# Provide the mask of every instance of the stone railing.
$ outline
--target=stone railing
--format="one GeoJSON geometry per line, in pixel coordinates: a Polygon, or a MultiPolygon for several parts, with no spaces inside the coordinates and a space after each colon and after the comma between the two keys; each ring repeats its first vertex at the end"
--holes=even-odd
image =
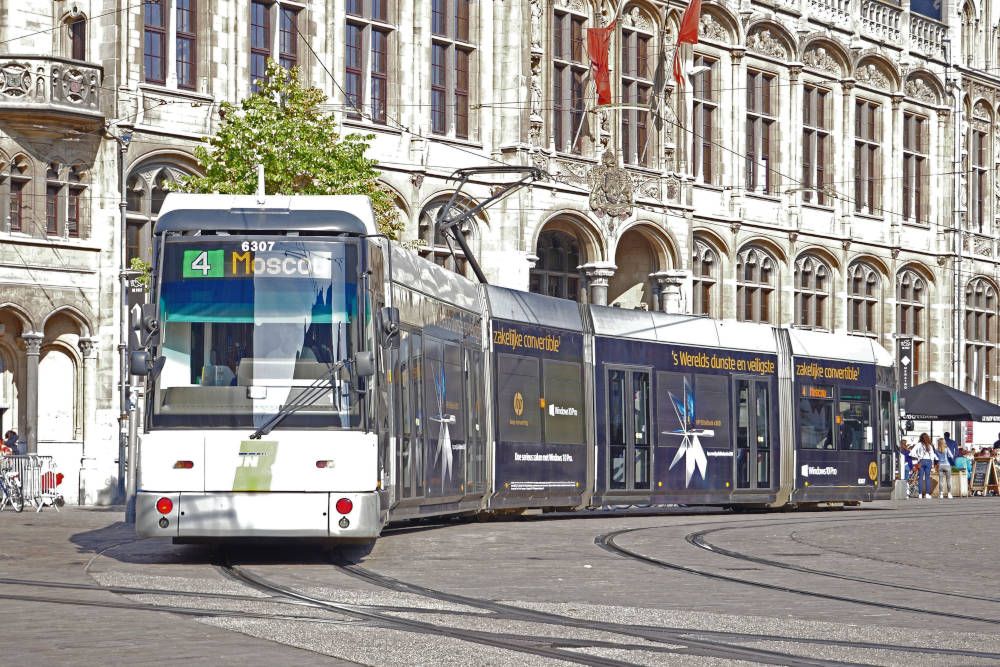
{"type": "Polygon", "coordinates": [[[810,17],[817,20],[830,23],[837,25],[849,25],[851,17],[851,0],[808,0],[808,9],[810,17]]]}
{"type": "Polygon", "coordinates": [[[100,114],[100,92],[103,81],[103,69],[96,65],[60,58],[32,56],[8,56],[0,57],[0,109],[7,107],[28,108],[44,106],[53,110],[64,109],[78,113],[100,114]]]}
{"type": "Polygon", "coordinates": [[[911,11],[910,16],[910,46],[912,50],[933,58],[944,58],[944,40],[948,34],[948,29],[946,25],[938,21],[924,17],[911,11]]]}
{"type": "Polygon", "coordinates": [[[861,4],[861,23],[863,31],[868,35],[892,43],[898,43],[901,38],[901,24],[903,12],[899,7],[881,2],[877,0],[863,0],[861,4]]]}

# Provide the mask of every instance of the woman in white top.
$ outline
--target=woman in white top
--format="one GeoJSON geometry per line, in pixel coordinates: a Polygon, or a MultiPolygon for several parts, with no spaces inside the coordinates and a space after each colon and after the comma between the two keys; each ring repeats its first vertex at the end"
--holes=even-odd
{"type": "Polygon", "coordinates": [[[937,460],[937,455],[931,441],[930,436],[926,433],[922,433],[917,444],[911,449],[910,454],[918,468],[918,496],[922,498],[930,498],[931,486],[931,472],[933,463],[937,460]]]}

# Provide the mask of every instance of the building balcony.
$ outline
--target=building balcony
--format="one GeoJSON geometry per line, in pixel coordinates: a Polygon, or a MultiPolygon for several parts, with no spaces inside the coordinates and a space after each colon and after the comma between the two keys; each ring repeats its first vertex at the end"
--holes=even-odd
{"type": "MultiPolygon", "coordinates": [[[[902,3],[898,0],[808,0],[803,4],[811,21],[846,30],[852,24],[853,17],[857,16],[861,34],[864,38],[919,55],[930,59],[943,60],[945,56],[945,40],[948,36],[948,26],[940,20],[910,11],[908,3],[902,3]]],[[[767,0],[771,4],[780,8],[784,7],[785,0],[767,0]]]]}
{"type": "Polygon", "coordinates": [[[101,107],[101,93],[103,82],[103,68],[95,64],[55,57],[5,55],[0,58],[0,122],[24,123],[34,127],[70,123],[91,122],[102,125],[105,117],[101,107]]]}

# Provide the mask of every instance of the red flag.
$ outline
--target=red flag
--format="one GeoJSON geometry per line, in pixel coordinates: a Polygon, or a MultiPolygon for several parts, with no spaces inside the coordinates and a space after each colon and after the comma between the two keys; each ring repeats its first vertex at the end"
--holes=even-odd
{"type": "Polygon", "coordinates": [[[682,17],[679,30],[673,61],[673,75],[679,87],[683,87],[683,68],[681,60],[683,44],[698,44],[698,33],[701,8],[701,0],[691,0],[682,17]]]}
{"type": "Polygon", "coordinates": [[[591,62],[592,73],[598,96],[597,101],[599,105],[611,103],[611,91],[609,62],[610,38],[615,26],[615,21],[602,28],[587,28],[587,49],[589,58],[591,62]]]}

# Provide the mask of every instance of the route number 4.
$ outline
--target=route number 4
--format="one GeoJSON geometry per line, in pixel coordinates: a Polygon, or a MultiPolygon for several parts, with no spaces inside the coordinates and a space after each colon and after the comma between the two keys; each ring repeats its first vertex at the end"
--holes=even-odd
{"type": "Polygon", "coordinates": [[[207,276],[212,268],[208,259],[208,251],[203,251],[197,255],[190,265],[192,271],[197,270],[201,272],[202,276],[207,276]]]}
{"type": "Polygon", "coordinates": [[[224,278],[224,253],[223,249],[209,250],[192,249],[194,250],[184,250],[182,272],[184,278],[224,278]]]}

